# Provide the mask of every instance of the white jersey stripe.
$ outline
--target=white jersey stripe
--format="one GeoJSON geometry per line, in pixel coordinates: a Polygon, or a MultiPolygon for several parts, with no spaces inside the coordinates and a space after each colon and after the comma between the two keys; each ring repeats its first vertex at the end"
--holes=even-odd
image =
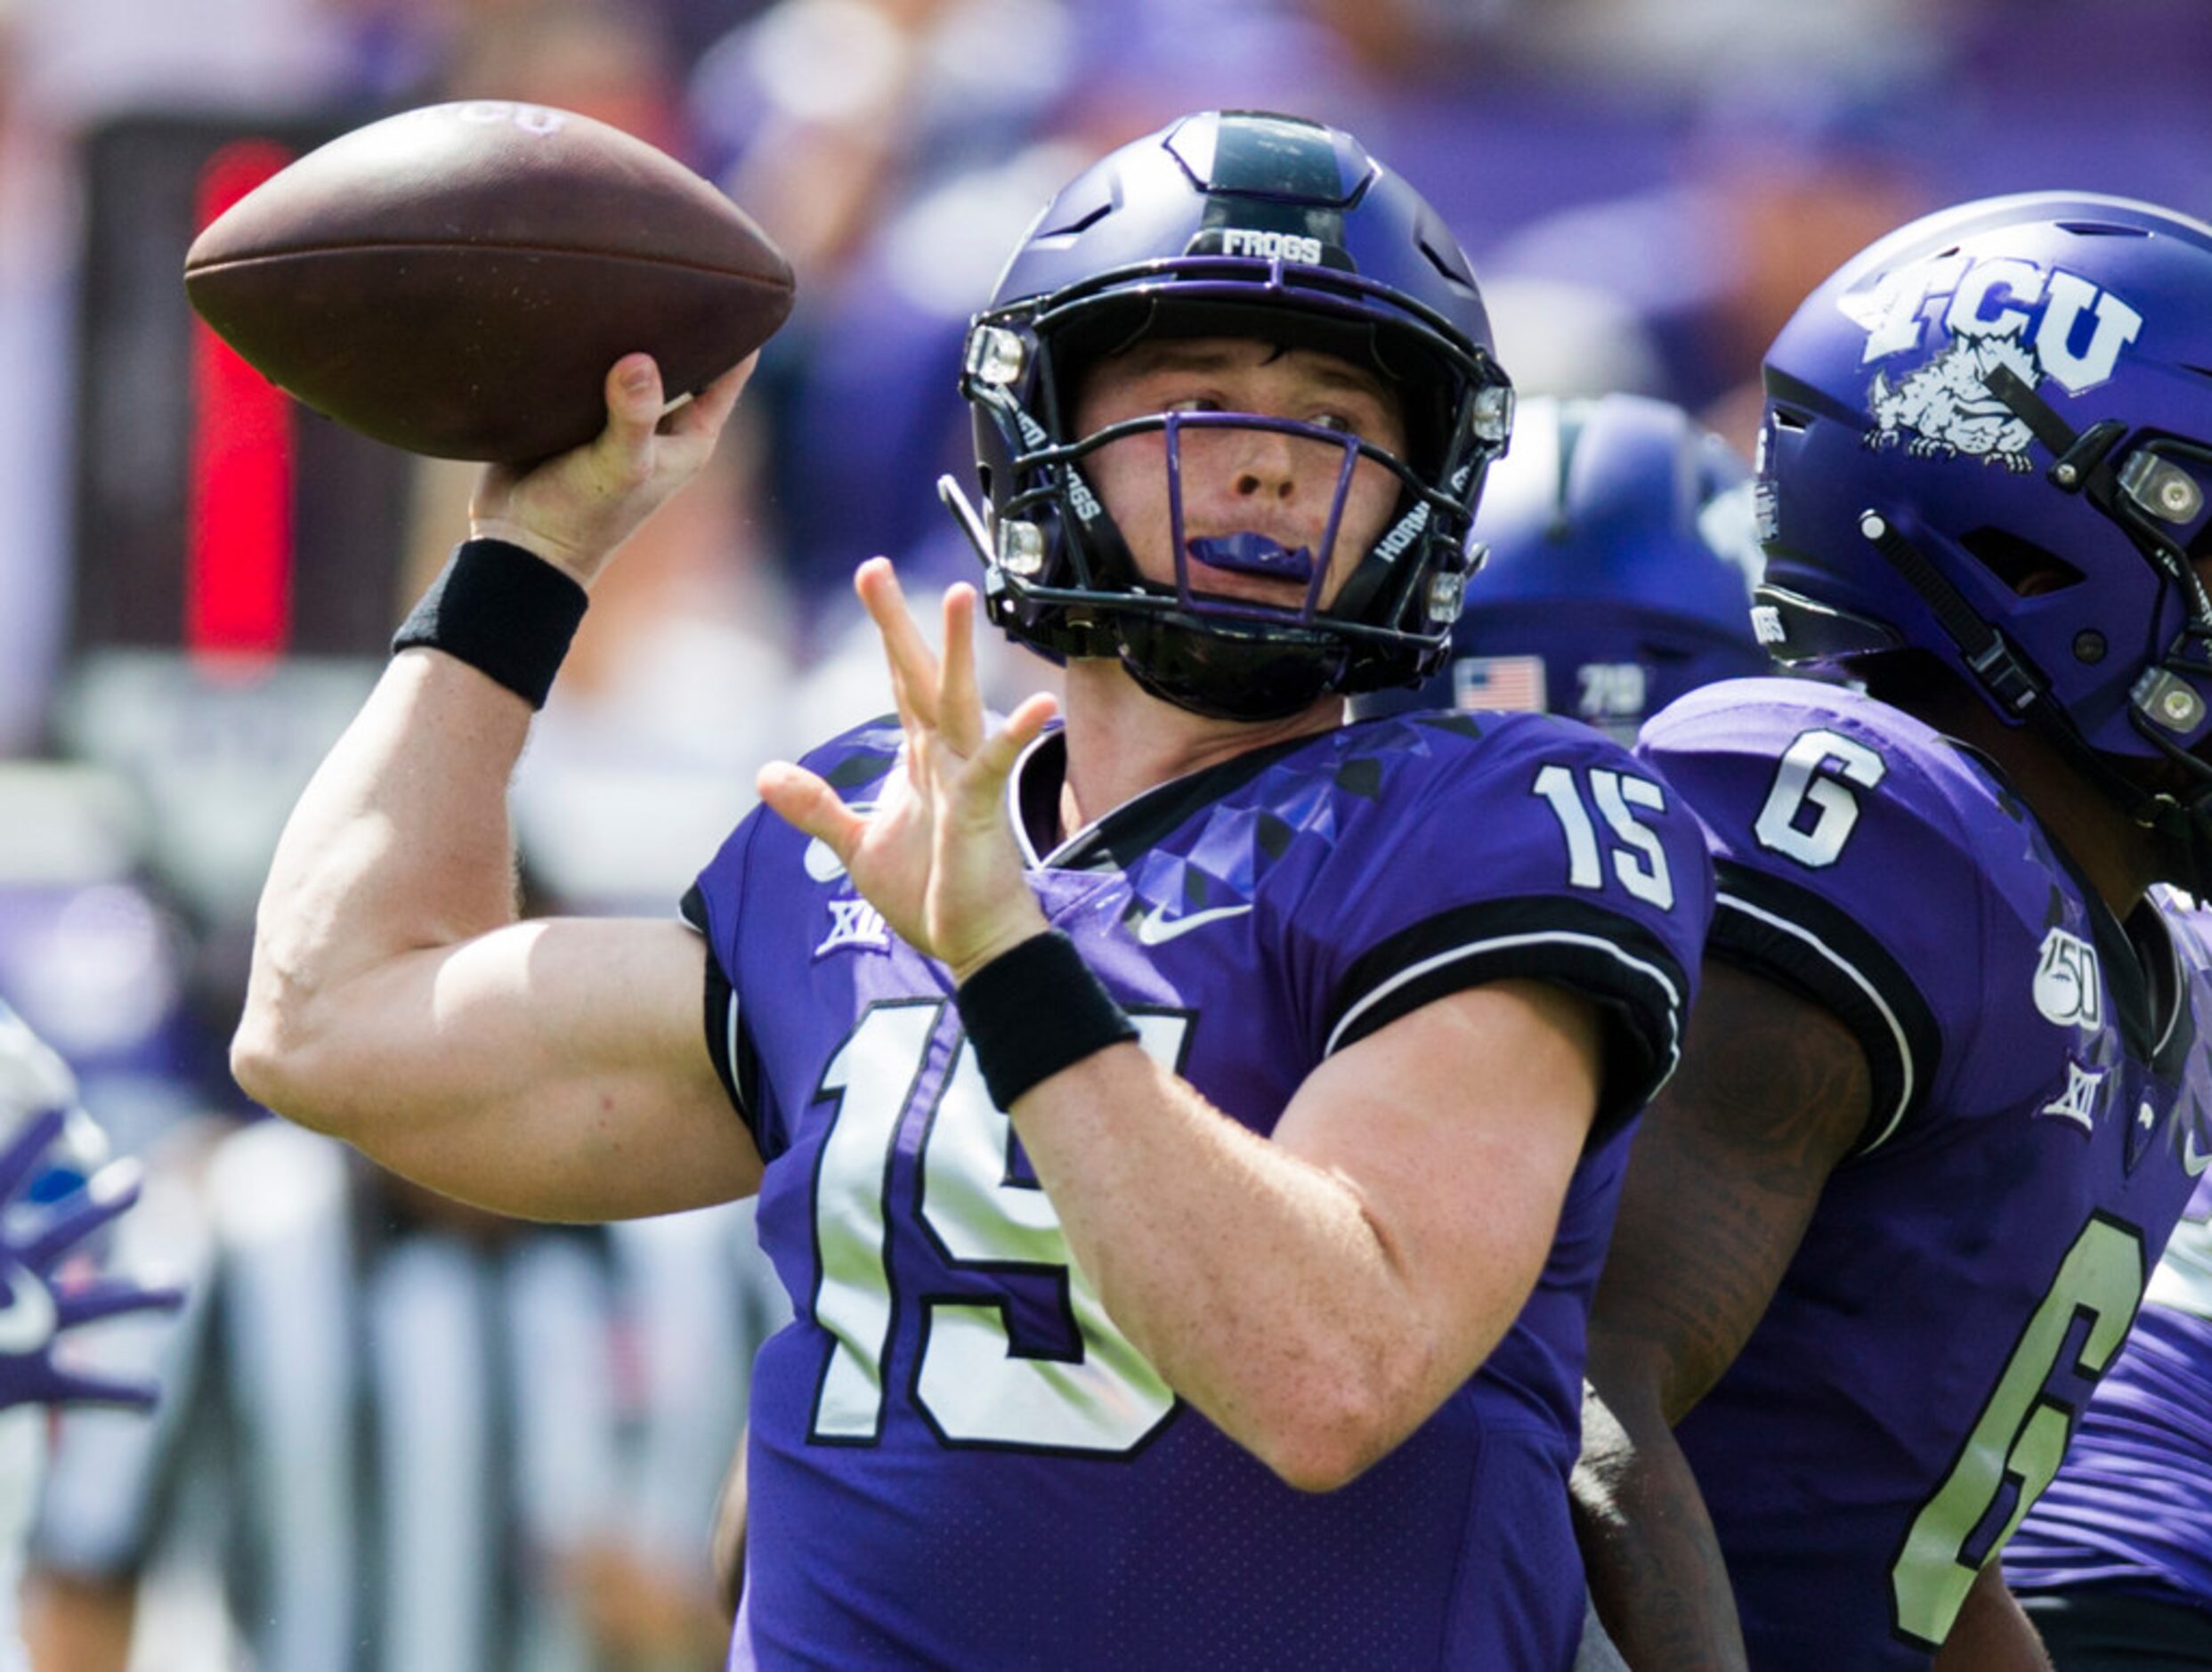
{"type": "Polygon", "coordinates": [[[1519,947],[1548,945],[1572,945],[1598,951],[1654,981],[1666,995],[1669,1032],[1666,1069],[1654,1084],[1654,1092],[1672,1075],[1680,1057],[1682,995],[1665,970],[1632,955],[1615,943],[1600,937],[1568,931],[1551,931],[1500,937],[1471,943],[1430,956],[1405,968],[1368,992],[1348,1010],[1332,1031],[1324,1049],[1324,1057],[1333,1055],[1344,1034],[1365,1013],[1395,992],[1439,969],[1492,952],[1519,947]]]}
{"type": "Polygon", "coordinates": [[[1732,910],[1787,934],[1806,945],[1851,980],[1870,1001],[1883,1019],[1894,1042],[1900,1064],[1900,1094],[1896,1104],[1879,1133],[1855,1154],[1869,1154],[1891,1138],[1913,1100],[1916,1084],[1915,1060],[1904,1027],[1876,986],[1855,966],[1805,927],[1723,891],[1716,896],[1716,909],[1732,910]]]}

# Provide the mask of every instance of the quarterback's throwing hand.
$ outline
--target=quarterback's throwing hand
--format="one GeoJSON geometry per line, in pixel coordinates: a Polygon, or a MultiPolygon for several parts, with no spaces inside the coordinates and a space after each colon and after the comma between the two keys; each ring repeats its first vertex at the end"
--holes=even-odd
{"type": "Polygon", "coordinates": [[[525,548],[589,586],[620,544],[705,465],[758,358],[750,355],[678,408],[664,411],[664,393],[658,369],[650,356],[632,353],[616,363],[605,377],[606,426],[595,441],[524,470],[490,465],[480,477],[470,507],[472,536],[504,540],[525,548]]]}
{"type": "Polygon", "coordinates": [[[957,981],[1047,925],[1026,881],[1007,812],[1006,787],[1014,762],[1055,713],[1055,699],[1041,693],[1025,701],[997,730],[988,729],[976,682],[974,647],[976,593],[963,583],[945,595],[944,661],[932,653],[910,613],[889,561],[879,558],[861,566],[855,586],[882,637],[904,740],[901,764],[877,805],[866,816],[854,812],[820,776],[790,763],[771,764],[758,777],[758,791],[770,808],[799,829],[826,843],[844,864],[856,887],[907,944],[950,966],[957,981]]]}

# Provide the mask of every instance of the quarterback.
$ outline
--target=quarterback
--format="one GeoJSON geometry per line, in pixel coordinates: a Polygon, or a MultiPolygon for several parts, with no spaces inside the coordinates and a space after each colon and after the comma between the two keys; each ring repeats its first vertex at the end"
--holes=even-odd
{"type": "Polygon", "coordinates": [[[1206,112],[1109,155],[1045,207],[968,335],[960,386],[974,412],[983,511],[954,499],[984,559],[984,588],[954,588],[934,648],[907,613],[888,564],[864,564],[856,588],[882,635],[899,710],[761,775],[764,801],[702,872],[678,921],[515,922],[503,788],[587,588],[625,534],[697,466],[738,394],[735,376],[665,418],[651,363],[618,362],[601,439],[528,474],[488,473],[457,559],[400,635],[401,653],[296,812],[271,871],[235,1068],[255,1095],[437,1188],[514,1213],[581,1217],[652,1213],[758,1190],[760,1235],[796,1311],[756,1373],[741,1664],[1568,1666],[1584,1597],[1565,1486],[1576,1447],[1584,1327],[1634,1114],[1671,1070],[1712,897],[1700,833],[1668,788],[1604,737],[1538,714],[1342,721],[1349,693],[1419,679],[1443,657],[1471,557],[1469,520],[1511,409],[1466,259],[1424,202],[1347,134],[1291,117],[1206,112]],[[978,616],[1067,664],[1064,714],[1039,697],[995,721],[979,705],[972,653],[978,616]]]}

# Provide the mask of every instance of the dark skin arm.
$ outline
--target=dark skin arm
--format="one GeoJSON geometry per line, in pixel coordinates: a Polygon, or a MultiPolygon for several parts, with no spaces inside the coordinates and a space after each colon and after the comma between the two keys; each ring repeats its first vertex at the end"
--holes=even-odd
{"type": "Polygon", "coordinates": [[[1933,1666],[1933,1672],[2052,1672],[2052,1663],[2033,1625],[2005,1584],[2000,1568],[1993,1562],[1980,1572],[1933,1666]]]}
{"type": "Polygon", "coordinates": [[[1723,1672],[1746,1665],[1729,1575],[1697,1483],[1671,1430],[1732,1364],[1766,1309],[1797,1249],[1830,1173],[1865,1129],[1871,1103],[1871,1074],[1856,1037],[1826,1009],[1775,984],[1709,960],[1678,1075],[1642,1122],[1628,1169],[1616,1229],[1592,1319],[1584,1452],[1573,1482],[1576,1517],[1598,1612],[1627,1661],[1641,1672],[1723,1672]]]}

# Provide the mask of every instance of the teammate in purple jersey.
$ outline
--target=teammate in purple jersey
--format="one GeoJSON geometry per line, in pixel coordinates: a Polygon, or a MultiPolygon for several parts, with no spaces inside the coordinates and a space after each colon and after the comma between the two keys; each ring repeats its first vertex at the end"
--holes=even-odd
{"type": "Polygon", "coordinates": [[[2212,868],[2212,612],[2200,582],[2212,410],[2212,229],[2143,204],[2043,193],[1965,206],[1909,225],[1851,262],[1803,305],[1769,353],[1758,507],[1768,561],[1758,619],[1784,661],[1863,678],[1868,692],[1763,680],[1709,686],[1654,718],[1639,746],[1705,820],[1721,883],[1705,988],[1679,1080],[1643,1125],[1592,1322],[1590,1379],[1616,1419],[1594,1420],[1576,1489],[1601,1616],[1635,1667],[1925,1667],[1958,1628],[1950,1664],[2038,1664],[2032,1630],[2004,1589],[1995,1555],[2053,1474],[2088,1391],[2112,1361],[2192,1181],[2212,1075],[2203,1041],[2212,958],[2193,923],[2151,885],[2202,886],[2212,868]]]}
{"type": "Polygon", "coordinates": [[[1424,203],[1345,134],[1289,117],[1205,113],[1113,153],[1047,206],[970,333],[963,368],[988,514],[960,508],[985,562],[985,588],[948,594],[940,661],[878,561],[856,582],[884,639],[900,712],[761,776],[765,801],[702,874],[683,923],[513,921],[502,789],[592,580],[626,533],[696,467],[736,396],[735,376],[671,416],[642,356],[609,374],[610,427],[589,449],[480,484],[472,540],[400,636],[404,649],[297,810],[273,866],[235,1067],[257,1096],[454,1195],[541,1216],[647,1213],[761,1190],[760,1236],[790,1290],[796,1318],[763,1353],[752,1408],[749,1570],[733,1664],[1567,1666],[1578,1636],[1584,1586],[1568,1507],[1585,1319],[1633,1114],[1671,1069],[1712,889],[1699,831],[1663,783],[1603,737],[1543,717],[1435,716],[1342,726],[1345,694],[1420,678],[1443,656],[1470,562],[1469,516],[1511,410],[1466,262],[1424,203]],[[1041,697],[990,722],[973,683],[976,611],[1067,663],[1063,726],[1041,697]]]}
{"type": "MultiPolygon", "coordinates": [[[[2126,1347],[2083,1417],[2061,1472],[2003,1553],[2005,1578],[2040,1630],[2060,1672],[2176,1672],[2188,1668],[2212,1668],[2212,1178],[2204,1176],[2151,1280],[2126,1347]]],[[[2204,1151],[2190,1156],[2201,1167],[2204,1151]]]]}

